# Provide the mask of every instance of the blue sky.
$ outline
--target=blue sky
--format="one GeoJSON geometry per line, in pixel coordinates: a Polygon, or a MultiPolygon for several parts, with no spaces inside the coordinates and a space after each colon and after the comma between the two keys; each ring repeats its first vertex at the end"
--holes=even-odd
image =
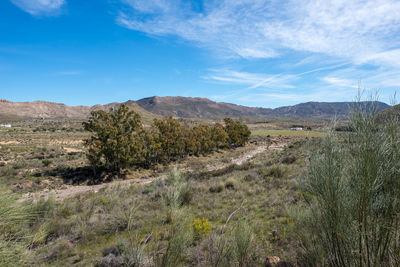
{"type": "Polygon", "coordinates": [[[365,90],[365,95],[378,89],[381,100],[388,103],[400,84],[400,2],[392,0],[361,1],[357,0],[211,0],[207,1],[151,0],[4,0],[0,2],[0,98],[15,101],[45,100],[75,105],[103,104],[116,101],[135,100],[152,95],[167,96],[171,95],[208,97],[213,100],[251,106],[274,107],[310,101],[352,101],[355,97],[359,86],[365,90]]]}

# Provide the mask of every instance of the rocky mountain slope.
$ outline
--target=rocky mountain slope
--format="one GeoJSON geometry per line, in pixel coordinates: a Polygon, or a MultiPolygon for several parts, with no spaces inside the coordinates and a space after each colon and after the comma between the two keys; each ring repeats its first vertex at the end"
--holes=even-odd
{"type": "MultiPolygon", "coordinates": [[[[349,115],[354,105],[354,102],[311,102],[303,103],[291,106],[280,107],[275,109],[250,107],[220,102],[215,102],[205,98],[175,97],[161,97],[156,96],[142,99],[135,102],[143,108],[153,113],[161,115],[170,115],[187,118],[209,118],[236,117],[246,116],[249,117],[265,117],[320,118],[345,117],[349,115]]],[[[377,111],[384,110],[390,106],[382,102],[375,102],[377,111]]],[[[365,105],[372,105],[372,102],[364,102],[365,105]]]]}
{"type": "MultiPolygon", "coordinates": [[[[185,118],[200,118],[213,119],[227,117],[265,117],[318,118],[347,117],[350,113],[354,104],[351,102],[311,102],[303,103],[291,106],[280,107],[275,109],[251,107],[244,106],[221,102],[215,102],[206,98],[176,97],[155,97],[144,98],[137,101],[130,100],[123,103],[140,114],[145,122],[149,122],[156,117],[161,116],[173,116],[185,118]]],[[[39,118],[70,118],[83,119],[88,117],[91,111],[100,109],[105,110],[116,107],[122,103],[115,102],[104,105],[84,106],[68,106],[64,104],[43,101],[25,102],[13,102],[5,100],[0,100],[0,118],[39,118]]],[[[378,112],[391,106],[381,102],[375,102],[378,112]]],[[[372,105],[372,102],[364,102],[365,105],[372,105]]]]}
{"type": "MultiPolygon", "coordinates": [[[[121,103],[115,102],[104,105],[84,106],[68,106],[64,104],[43,101],[25,102],[13,102],[5,100],[0,100],[0,120],[5,121],[9,121],[32,118],[55,119],[65,118],[78,119],[84,119],[88,117],[93,110],[107,110],[118,107],[121,103]]],[[[129,106],[133,110],[139,113],[142,117],[143,121],[148,122],[159,116],[145,110],[139,106],[133,101],[128,101],[124,103],[129,106]]]]}

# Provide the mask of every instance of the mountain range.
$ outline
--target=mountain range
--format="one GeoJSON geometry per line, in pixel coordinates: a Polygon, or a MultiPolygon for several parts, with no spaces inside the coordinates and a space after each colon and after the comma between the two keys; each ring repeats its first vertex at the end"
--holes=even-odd
{"type": "MultiPolygon", "coordinates": [[[[91,111],[100,109],[105,110],[119,106],[121,104],[125,104],[140,114],[146,121],[160,116],[172,116],[184,118],[195,118],[216,119],[226,117],[274,117],[278,118],[282,117],[289,118],[320,118],[345,117],[349,115],[355,102],[310,102],[289,106],[280,107],[272,109],[271,108],[251,107],[221,102],[216,102],[206,98],[198,98],[174,96],[160,97],[154,96],[135,101],[131,100],[121,103],[115,102],[103,105],[85,106],[68,106],[64,104],[43,101],[25,102],[13,102],[5,100],[0,100],[0,118],[33,118],[70,118],[83,119],[88,117],[91,111]]],[[[365,105],[370,106],[374,103],[377,111],[381,111],[390,107],[390,106],[382,102],[364,102],[365,105]]]]}

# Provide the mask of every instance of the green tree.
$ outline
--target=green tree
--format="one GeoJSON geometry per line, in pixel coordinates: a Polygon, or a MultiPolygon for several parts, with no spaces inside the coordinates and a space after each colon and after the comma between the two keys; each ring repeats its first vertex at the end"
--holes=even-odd
{"type": "Polygon", "coordinates": [[[85,145],[88,149],[87,156],[90,164],[95,171],[101,168],[105,168],[109,171],[115,172],[119,174],[124,169],[132,166],[144,164],[144,156],[146,149],[144,141],[145,132],[141,120],[140,115],[131,110],[125,105],[121,105],[116,109],[112,109],[108,112],[101,110],[91,112],[91,116],[88,121],[83,123],[85,130],[91,132],[92,136],[85,140],[85,145]]]}
{"type": "Polygon", "coordinates": [[[234,121],[234,120],[230,118],[226,118],[224,119],[225,125],[225,129],[228,135],[229,145],[233,147],[239,146],[243,146],[249,139],[251,133],[248,128],[247,125],[243,124],[238,121],[234,121]]]}
{"type": "Polygon", "coordinates": [[[152,126],[152,130],[156,138],[156,142],[160,144],[161,148],[162,154],[160,154],[160,161],[168,162],[179,158],[185,156],[185,145],[184,141],[182,128],[179,121],[170,116],[163,119],[155,119],[152,126]]]}
{"type": "Polygon", "coordinates": [[[222,124],[218,123],[216,123],[211,129],[211,138],[214,143],[215,148],[219,149],[223,149],[227,147],[228,145],[228,135],[224,128],[222,124]]]}
{"type": "Polygon", "coordinates": [[[200,125],[196,126],[192,129],[191,134],[196,141],[196,147],[195,154],[197,155],[201,154],[205,155],[209,153],[213,150],[215,146],[212,140],[211,132],[211,128],[209,126],[205,125],[200,125]]]}
{"type": "Polygon", "coordinates": [[[195,155],[197,152],[199,146],[199,142],[196,138],[196,137],[193,133],[193,129],[192,129],[188,126],[190,125],[184,124],[182,128],[183,132],[185,148],[185,151],[187,155],[195,155]]]}

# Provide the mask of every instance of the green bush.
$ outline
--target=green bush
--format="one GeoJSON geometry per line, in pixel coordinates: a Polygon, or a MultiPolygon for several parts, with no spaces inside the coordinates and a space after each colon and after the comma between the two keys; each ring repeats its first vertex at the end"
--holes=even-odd
{"type": "Polygon", "coordinates": [[[12,193],[8,192],[2,188],[0,188],[0,266],[26,266],[30,255],[28,250],[30,233],[28,231],[26,227],[36,216],[30,209],[29,205],[17,202],[17,198],[12,193]]]}
{"type": "Polygon", "coordinates": [[[284,170],[283,166],[277,165],[271,165],[273,166],[269,167],[266,173],[267,176],[271,176],[275,178],[281,178],[283,177],[285,173],[285,168],[284,170]]]}
{"type": "Polygon", "coordinates": [[[46,159],[42,160],[42,162],[43,166],[47,167],[51,165],[52,163],[52,161],[48,159],[46,159]]]}
{"type": "Polygon", "coordinates": [[[189,204],[192,198],[193,191],[192,185],[182,174],[176,167],[170,173],[167,179],[167,189],[165,195],[165,201],[167,206],[176,207],[180,207],[189,204]]]}
{"type": "Polygon", "coordinates": [[[251,262],[251,255],[254,236],[253,235],[252,230],[249,225],[249,222],[242,220],[237,224],[237,225],[234,232],[234,237],[236,257],[238,264],[239,267],[249,266],[251,262]]]}
{"type": "Polygon", "coordinates": [[[217,183],[211,186],[210,185],[209,191],[212,193],[219,193],[223,191],[225,186],[224,185],[221,181],[220,183],[217,183]]]}
{"type": "Polygon", "coordinates": [[[343,266],[399,266],[400,262],[399,252],[400,212],[400,129],[398,120],[394,117],[389,119],[381,126],[376,125],[374,109],[364,107],[360,102],[356,107],[351,119],[350,126],[354,131],[339,136],[333,132],[324,138],[318,150],[310,155],[308,172],[302,189],[306,204],[301,212],[310,216],[297,221],[302,224],[298,229],[303,245],[306,249],[303,257],[310,265],[343,266]]]}

